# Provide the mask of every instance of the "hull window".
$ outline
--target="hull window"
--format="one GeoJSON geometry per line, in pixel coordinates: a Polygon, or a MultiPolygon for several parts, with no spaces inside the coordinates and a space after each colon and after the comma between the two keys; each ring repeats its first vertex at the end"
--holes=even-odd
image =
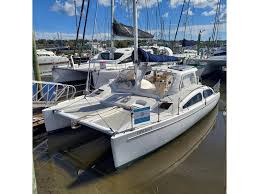
{"type": "Polygon", "coordinates": [[[201,93],[198,93],[198,94],[192,97],[183,107],[183,109],[187,108],[201,101],[202,101],[202,97],[201,93]]]}
{"type": "Polygon", "coordinates": [[[203,95],[205,99],[206,98],[212,95],[213,93],[214,92],[210,89],[207,89],[203,91],[203,95]]]}

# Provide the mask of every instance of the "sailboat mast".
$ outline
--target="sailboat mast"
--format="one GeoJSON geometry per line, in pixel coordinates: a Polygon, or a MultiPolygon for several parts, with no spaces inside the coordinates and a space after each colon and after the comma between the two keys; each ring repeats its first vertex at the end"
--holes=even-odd
{"type": "Polygon", "coordinates": [[[134,63],[137,64],[138,62],[138,28],[137,13],[137,7],[136,3],[137,5],[136,1],[138,0],[133,0],[133,11],[134,27],[134,63]]]}
{"type": "Polygon", "coordinates": [[[184,29],[184,36],[183,36],[185,40],[186,30],[188,19],[189,13],[190,1],[191,0],[189,0],[187,4],[187,8],[186,15],[185,22],[184,26],[185,24],[184,29]]]}
{"type": "Polygon", "coordinates": [[[77,21],[77,9],[76,0],[74,0],[74,9],[75,7],[74,12],[75,16],[75,20],[76,30],[77,28],[77,24],[78,26],[77,21]]]}
{"type": "Polygon", "coordinates": [[[113,50],[114,46],[114,35],[113,30],[114,16],[114,0],[111,0],[111,50],[112,48],[111,53],[111,57],[112,61],[114,58],[114,54],[113,50]]]}
{"type": "Polygon", "coordinates": [[[179,26],[181,21],[183,11],[185,4],[186,0],[184,0],[183,3],[181,10],[180,16],[177,26],[176,33],[175,31],[174,44],[176,42],[176,38],[178,33],[179,26]]]}

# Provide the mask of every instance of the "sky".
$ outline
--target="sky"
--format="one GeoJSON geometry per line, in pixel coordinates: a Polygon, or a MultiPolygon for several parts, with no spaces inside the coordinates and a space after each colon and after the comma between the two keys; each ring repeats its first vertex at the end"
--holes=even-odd
{"type": "MultiPolygon", "coordinates": [[[[33,31],[35,32],[37,40],[42,38],[49,39],[76,39],[76,17],[78,23],[82,2],[82,0],[33,0],[33,31]],[[75,15],[75,9],[77,14],[77,18],[75,15]]],[[[215,19],[215,15],[218,2],[221,1],[219,19],[218,39],[226,40],[226,0],[185,0],[184,12],[183,13],[177,36],[177,40],[181,40],[185,37],[187,39],[197,40],[199,31],[203,30],[201,40],[208,40],[211,35],[215,19]]],[[[161,37],[161,24],[163,24],[163,35],[166,40],[173,40],[184,0],[138,0],[138,20],[139,28],[153,34],[157,38],[161,37]]],[[[86,29],[86,39],[97,39],[102,40],[109,39],[110,35],[111,17],[111,0],[90,0],[89,12],[86,29]]],[[[132,6],[132,0],[115,0],[115,19],[119,22],[129,25],[133,25],[132,6]]],[[[82,37],[84,23],[84,19],[81,20],[80,37],[82,37]]],[[[85,9],[86,11],[87,0],[85,0],[85,9]]]]}

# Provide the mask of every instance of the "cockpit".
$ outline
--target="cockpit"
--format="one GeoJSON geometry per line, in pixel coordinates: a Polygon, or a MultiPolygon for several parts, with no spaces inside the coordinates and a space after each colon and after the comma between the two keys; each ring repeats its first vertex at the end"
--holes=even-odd
{"type": "MultiPolygon", "coordinates": [[[[176,77],[176,74],[169,71],[157,70],[147,70],[143,75],[143,76],[139,83],[137,90],[143,94],[148,94],[162,96],[167,93],[174,82],[176,77]]],[[[130,90],[134,87],[136,82],[135,79],[135,74],[133,69],[129,69],[125,70],[122,70],[116,79],[114,83],[115,88],[121,90],[130,90]]]]}

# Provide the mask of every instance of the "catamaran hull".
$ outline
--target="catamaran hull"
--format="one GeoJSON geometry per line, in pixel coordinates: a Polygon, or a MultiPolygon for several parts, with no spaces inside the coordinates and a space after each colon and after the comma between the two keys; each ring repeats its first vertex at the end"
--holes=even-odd
{"type": "Polygon", "coordinates": [[[76,81],[87,80],[88,71],[86,70],[80,70],[65,68],[61,68],[57,67],[57,68],[54,67],[52,71],[52,75],[53,79],[54,82],[63,83],[76,81]]]}
{"type": "Polygon", "coordinates": [[[175,119],[171,119],[164,122],[157,123],[157,124],[137,131],[133,131],[129,133],[121,134],[117,134],[111,137],[111,144],[114,162],[116,168],[120,167],[134,160],[151,152],[169,142],[178,136],[183,133],[197,122],[212,110],[216,105],[219,99],[219,93],[214,100],[209,102],[207,105],[204,105],[197,110],[192,111],[189,113],[180,115],[175,119]]]}
{"type": "MultiPolygon", "coordinates": [[[[52,73],[53,80],[54,82],[63,83],[73,82],[78,81],[87,80],[88,75],[88,71],[84,70],[73,69],[63,68],[53,68],[52,73]]],[[[108,83],[110,79],[113,79],[117,77],[120,71],[121,70],[107,70],[95,71],[93,70],[90,75],[90,78],[92,78],[94,88],[98,88],[108,83]]]]}
{"type": "Polygon", "coordinates": [[[71,126],[71,120],[67,119],[66,118],[61,116],[57,114],[55,114],[55,111],[51,109],[44,109],[42,112],[44,116],[45,126],[46,130],[48,133],[56,130],[71,126]]]}

